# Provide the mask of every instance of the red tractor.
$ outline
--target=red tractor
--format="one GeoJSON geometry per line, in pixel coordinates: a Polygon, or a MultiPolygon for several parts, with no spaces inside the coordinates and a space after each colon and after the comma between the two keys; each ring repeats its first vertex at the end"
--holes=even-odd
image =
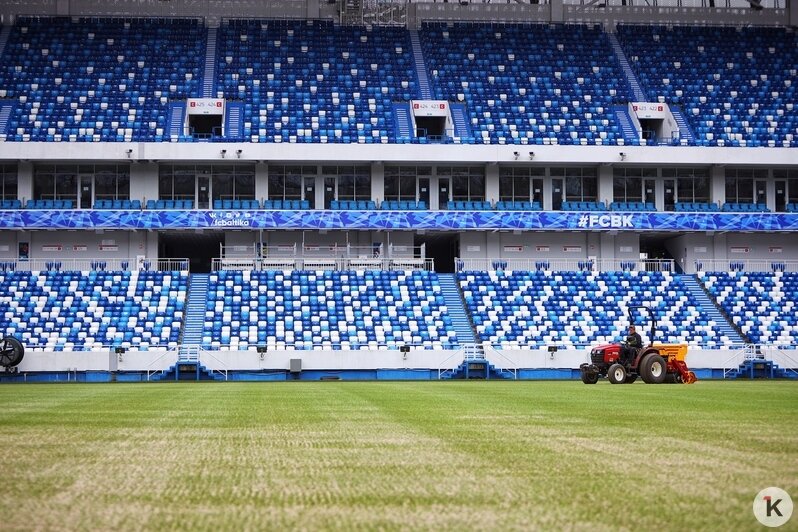
{"type": "Polygon", "coordinates": [[[583,363],[580,367],[581,379],[586,384],[596,384],[600,377],[606,376],[611,384],[633,383],[640,376],[646,384],[675,383],[692,383],[697,380],[695,374],[689,370],[684,360],[687,352],[687,344],[653,344],[656,328],[656,322],[648,307],[630,307],[629,319],[632,323],[632,309],[641,308],[648,310],[652,324],[650,337],[653,343],[635,350],[634,356],[625,361],[621,355],[626,343],[607,344],[594,347],[590,354],[590,363],[583,363]]]}

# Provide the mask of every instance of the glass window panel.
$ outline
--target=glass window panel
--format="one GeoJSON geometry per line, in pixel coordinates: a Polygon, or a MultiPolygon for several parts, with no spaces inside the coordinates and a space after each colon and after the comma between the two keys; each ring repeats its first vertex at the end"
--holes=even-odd
{"type": "Polygon", "coordinates": [[[55,199],[68,199],[77,200],[77,175],[73,166],[71,170],[61,172],[59,167],[59,172],[56,176],[55,185],[55,199]]]}
{"type": "Polygon", "coordinates": [[[285,194],[284,199],[300,200],[302,191],[302,175],[291,175],[286,177],[285,182],[285,194]]]}
{"type": "Polygon", "coordinates": [[[236,199],[255,199],[255,178],[254,173],[246,172],[235,177],[235,191],[234,191],[236,199]]]}
{"type": "Polygon", "coordinates": [[[416,199],[416,176],[404,176],[400,178],[400,190],[398,199],[403,200],[409,200],[411,201],[416,199]]]}

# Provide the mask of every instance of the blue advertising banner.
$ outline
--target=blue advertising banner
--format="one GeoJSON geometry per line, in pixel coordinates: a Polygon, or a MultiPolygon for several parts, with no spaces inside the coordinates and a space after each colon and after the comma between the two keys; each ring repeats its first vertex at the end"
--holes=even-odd
{"type": "Polygon", "coordinates": [[[92,210],[0,210],[0,229],[21,229],[25,230],[46,229],[133,229],[152,230],[185,229],[235,229],[416,230],[420,229],[445,231],[480,230],[551,230],[596,231],[605,230],[628,231],[749,231],[756,232],[779,231],[798,231],[798,214],[774,213],[701,213],[645,212],[639,213],[524,211],[324,211],[252,210],[244,211],[176,210],[168,211],[142,210],[138,211],[92,210]]]}

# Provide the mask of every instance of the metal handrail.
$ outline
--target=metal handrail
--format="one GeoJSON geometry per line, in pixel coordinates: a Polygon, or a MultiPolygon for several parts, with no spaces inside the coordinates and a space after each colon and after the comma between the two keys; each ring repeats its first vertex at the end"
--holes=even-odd
{"type": "Polygon", "coordinates": [[[221,360],[215,356],[209,351],[204,349],[200,346],[196,346],[197,352],[197,362],[199,363],[202,358],[206,355],[221,365],[223,369],[217,369],[207,368],[211,373],[216,372],[224,376],[225,381],[229,380],[228,379],[228,370],[226,364],[221,360]]]}
{"type": "Polygon", "coordinates": [[[179,357],[179,348],[175,348],[177,349],[172,349],[165,352],[160,356],[155,359],[148,365],[146,370],[147,374],[147,381],[150,381],[152,375],[158,372],[165,373],[167,370],[161,369],[155,370],[151,369],[156,363],[163,359],[170,354],[177,354],[177,357],[179,357]]]}
{"type": "Polygon", "coordinates": [[[134,257],[130,258],[45,258],[11,259],[0,260],[0,272],[26,271],[105,271],[109,272],[140,271],[158,271],[162,272],[175,271],[189,271],[190,262],[188,258],[146,259],[140,262],[134,257]]]}
{"type": "Polygon", "coordinates": [[[524,271],[584,271],[589,272],[620,271],[675,272],[673,259],[606,259],[587,257],[556,257],[512,258],[505,257],[491,258],[459,258],[455,259],[455,270],[459,272],[472,270],[481,271],[501,270],[524,271]]]}
{"type": "MultiPolygon", "coordinates": [[[[491,346],[488,346],[487,348],[491,354],[495,354],[497,355],[509,363],[513,367],[504,368],[496,364],[487,357],[487,351],[486,354],[486,359],[488,359],[500,373],[504,371],[508,371],[512,374],[514,379],[518,378],[517,374],[518,370],[518,367],[516,363],[500,351],[495,349],[491,346]]],[[[482,349],[485,349],[484,345],[482,349]]]]}
{"type": "Polygon", "coordinates": [[[454,372],[462,363],[465,359],[466,353],[464,345],[461,348],[453,352],[450,356],[445,359],[439,364],[438,373],[438,380],[441,380],[443,375],[449,372],[455,373],[454,372]],[[456,357],[461,357],[460,362],[453,367],[445,367],[445,364],[450,360],[456,357]]]}

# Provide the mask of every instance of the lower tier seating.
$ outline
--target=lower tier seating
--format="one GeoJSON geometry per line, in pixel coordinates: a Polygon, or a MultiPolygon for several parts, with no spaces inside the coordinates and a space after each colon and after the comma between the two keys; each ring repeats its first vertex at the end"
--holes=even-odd
{"type": "MultiPolygon", "coordinates": [[[[627,308],[637,305],[650,306],[658,324],[656,341],[718,347],[732,343],[729,338],[719,333],[714,322],[705,317],[700,305],[678,277],[666,272],[630,272],[468,271],[458,273],[458,280],[480,340],[506,348],[556,346],[563,347],[585,346],[623,339],[628,324],[627,308]]],[[[633,315],[646,343],[651,329],[645,311],[635,311],[633,315]]]]}
{"type": "Polygon", "coordinates": [[[176,347],[183,322],[187,282],[187,272],[65,272],[49,271],[31,272],[18,271],[14,272],[0,272],[0,304],[4,310],[0,315],[0,327],[5,335],[16,335],[29,350],[103,350],[115,346],[145,350],[154,347],[176,347]]]}
{"type": "Polygon", "coordinates": [[[436,274],[423,271],[221,271],[211,273],[207,300],[202,343],[207,348],[237,350],[262,345],[278,348],[293,347],[300,349],[394,349],[407,344],[429,348],[446,348],[457,342],[436,274]]]}
{"type": "Polygon", "coordinates": [[[798,273],[782,272],[767,273],[763,272],[738,272],[699,272],[698,277],[712,297],[714,297],[725,313],[750,341],[760,344],[788,345],[798,342],[798,273]]]}

